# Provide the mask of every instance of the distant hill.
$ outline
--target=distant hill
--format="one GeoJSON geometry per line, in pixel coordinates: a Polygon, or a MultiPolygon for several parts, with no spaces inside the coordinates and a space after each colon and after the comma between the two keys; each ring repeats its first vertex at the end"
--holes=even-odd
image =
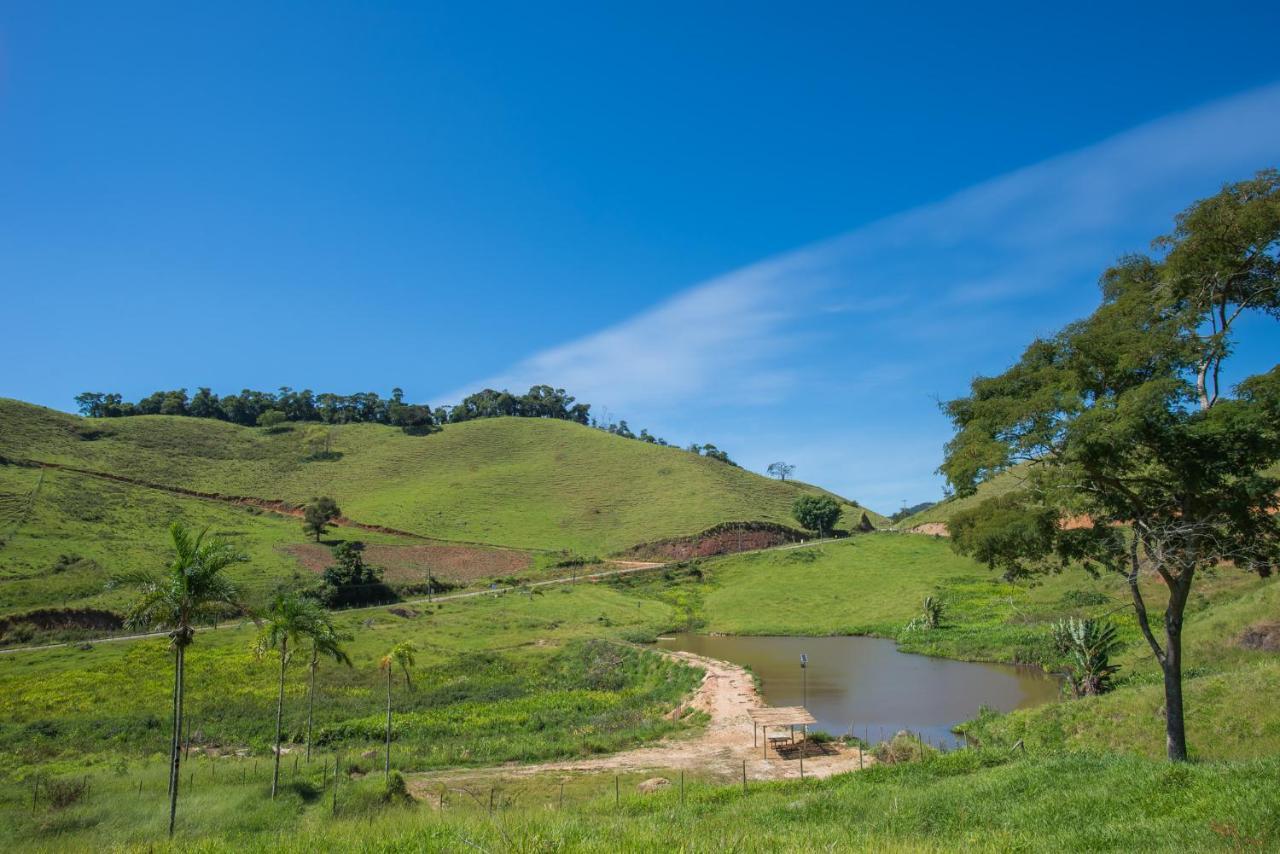
{"type": "MultiPolygon", "coordinates": [[[[804,484],[778,481],[686,451],[630,440],[564,420],[500,417],[447,425],[438,433],[417,437],[380,424],[323,425],[293,424],[278,433],[209,419],[157,415],[104,419],[84,418],[16,401],[0,399],[0,455],[11,463],[0,468],[0,539],[26,538],[52,548],[60,530],[71,532],[96,555],[92,543],[126,539],[142,549],[141,525],[162,550],[163,527],[171,517],[195,516],[259,542],[302,542],[300,527],[295,521],[235,511],[234,519],[222,519],[208,501],[141,488],[143,483],[175,490],[303,504],[315,495],[332,495],[349,519],[427,538],[530,550],[566,550],[585,555],[605,555],[651,541],[694,535],[725,522],[764,522],[796,527],[789,510],[798,493],[822,491],[804,484]],[[68,469],[128,479],[137,483],[110,483],[68,469]],[[12,465],[23,460],[65,467],[39,470],[12,465]]],[[[844,507],[840,527],[856,527],[864,509],[838,496],[844,507]]],[[[17,548],[0,546],[1,575],[17,548]]],[[[261,559],[280,565],[278,548],[261,559]]],[[[884,516],[867,511],[873,524],[885,525],[884,516]]]]}
{"type": "MultiPolygon", "coordinates": [[[[951,497],[931,505],[895,523],[895,527],[900,530],[910,530],[924,526],[934,527],[939,524],[945,525],[954,513],[976,505],[987,498],[1002,495],[1022,487],[1025,479],[1024,466],[1018,466],[999,475],[987,482],[980,484],[975,494],[965,497],[951,497]]],[[[928,533],[943,533],[939,530],[927,530],[928,533]]]]}

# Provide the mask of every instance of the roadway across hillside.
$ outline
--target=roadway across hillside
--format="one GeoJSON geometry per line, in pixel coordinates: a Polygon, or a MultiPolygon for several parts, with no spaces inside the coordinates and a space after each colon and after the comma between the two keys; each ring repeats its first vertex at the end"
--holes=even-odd
{"type": "MultiPolygon", "coordinates": [[[[610,561],[620,567],[615,569],[532,582],[526,584],[499,586],[479,590],[402,600],[392,603],[356,607],[336,612],[342,614],[358,613],[414,604],[435,604],[486,596],[499,596],[541,587],[597,581],[601,579],[663,569],[676,565],[675,562],[610,561]]],[[[93,644],[130,641],[167,636],[168,632],[157,631],[123,635],[109,636],[33,646],[0,649],[0,655],[5,655],[93,644]]],[[[788,550],[822,545],[833,540],[814,540],[753,550],[747,550],[738,554],[788,550]]],[[[201,627],[199,631],[242,628],[244,621],[230,621],[212,626],[201,627]]]]}

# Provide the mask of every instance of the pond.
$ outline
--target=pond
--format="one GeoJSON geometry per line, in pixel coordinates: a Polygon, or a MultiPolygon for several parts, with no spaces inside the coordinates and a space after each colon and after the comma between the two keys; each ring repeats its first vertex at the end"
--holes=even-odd
{"type": "Polygon", "coordinates": [[[849,733],[877,742],[905,729],[952,748],[963,741],[950,731],[953,726],[976,716],[982,705],[1005,712],[1042,704],[1059,697],[1059,682],[1036,667],[965,662],[900,652],[891,639],[851,636],[829,637],[759,637],[682,634],[658,639],[659,647],[681,650],[750,667],[762,681],[764,700],[769,706],[805,706],[819,722],[813,727],[837,735],[849,733]],[[809,663],[802,673],[800,655],[806,654],[809,663]]]}

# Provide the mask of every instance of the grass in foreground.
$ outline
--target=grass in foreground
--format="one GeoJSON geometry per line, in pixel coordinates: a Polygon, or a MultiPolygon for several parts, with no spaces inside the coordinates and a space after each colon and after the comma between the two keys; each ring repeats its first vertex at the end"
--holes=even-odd
{"type": "MultiPolygon", "coordinates": [[[[637,794],[631,779],[615,805],[612,777],[588,779],[559,810],[554,792],[520,801],[497,795],[492,815],[487,797],[452,793],[442,814],[430,804],[384,805],[378,796],[381,777],[340,784],[337,814],[316,768],[306,781],[294,782],[276,804],[267,800],[263,782],[243,784],[231,772],[197,781],[179,819],[180,834],[174,845],[184,850],[371,851],[450,850],[747,850],[1061,851],[1266,850],[1280,844],[1280,800],[1274,788],[1280,765],[1275,758],[1242,763],[1174,766],[1149,760],[1088,755],[1011,757],[1008,752],[960,751],[917,764],[882,767],[827,780],[752,785],[745,794],[740,787],[689,783],[683,806],[676,786],[648,795],[637,794]]],[[[88,799],[60,810],[39,807],[33,816],[21,790],[4,795],[3,836],[26,848],[72,850],[118,846],[128,849],[163,848],[163,777],[126,772],[98,779],[88,799]],[[135,776],[145,785],[138,797],[135,776]]]]}

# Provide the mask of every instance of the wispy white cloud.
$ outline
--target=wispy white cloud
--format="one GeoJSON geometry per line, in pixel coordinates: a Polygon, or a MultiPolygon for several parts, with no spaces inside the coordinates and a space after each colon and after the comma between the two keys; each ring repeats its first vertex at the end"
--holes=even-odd
{"type": "MultiPolygon", "coordinates": [[[[908,385],[925,375],[947,391],[956,376],[965,381],[976,366],[959,367],[959,354],[1010,346],[1094,303],[1096,275],[1121,252],[1141,250],[1189,200],[1280,160],[1280,87],[1278,83],[1134,128],[1095,145],[1018,170],[945,199],[702,283],[628,320],[528,357],[504,371],[444,397],[452,401],[482,385],[519,389],[540,381],[557,384],[592,402],[663,428],[665,413],[683,413],[664,422],[678,427],[697,409],[700,436],[714,435],[716,415],[728,407],[752,408],[833,388],[864,392],[878,383],[908,385]],[[961,333],[979,340],[955,342],[961,333]]],[[[831,460],[826,469],[835,486],[852,493],[875,491],[858,472],[866,464],[831,460]]],[[[904,461],[912,476],[878,475],[900,493],[911,478],[931,485],[937,453],[928,461],[904,461]]],[[[745,458],[768,454],[746,435],[745,458]]],[[[847,419],[870,417],[855,406],[845,406],[847,419]]],[[[919,419],[918,409],[889,416],[919,419]]],[[[911,398],[926,403],[918,387],[911,398]]]]}

